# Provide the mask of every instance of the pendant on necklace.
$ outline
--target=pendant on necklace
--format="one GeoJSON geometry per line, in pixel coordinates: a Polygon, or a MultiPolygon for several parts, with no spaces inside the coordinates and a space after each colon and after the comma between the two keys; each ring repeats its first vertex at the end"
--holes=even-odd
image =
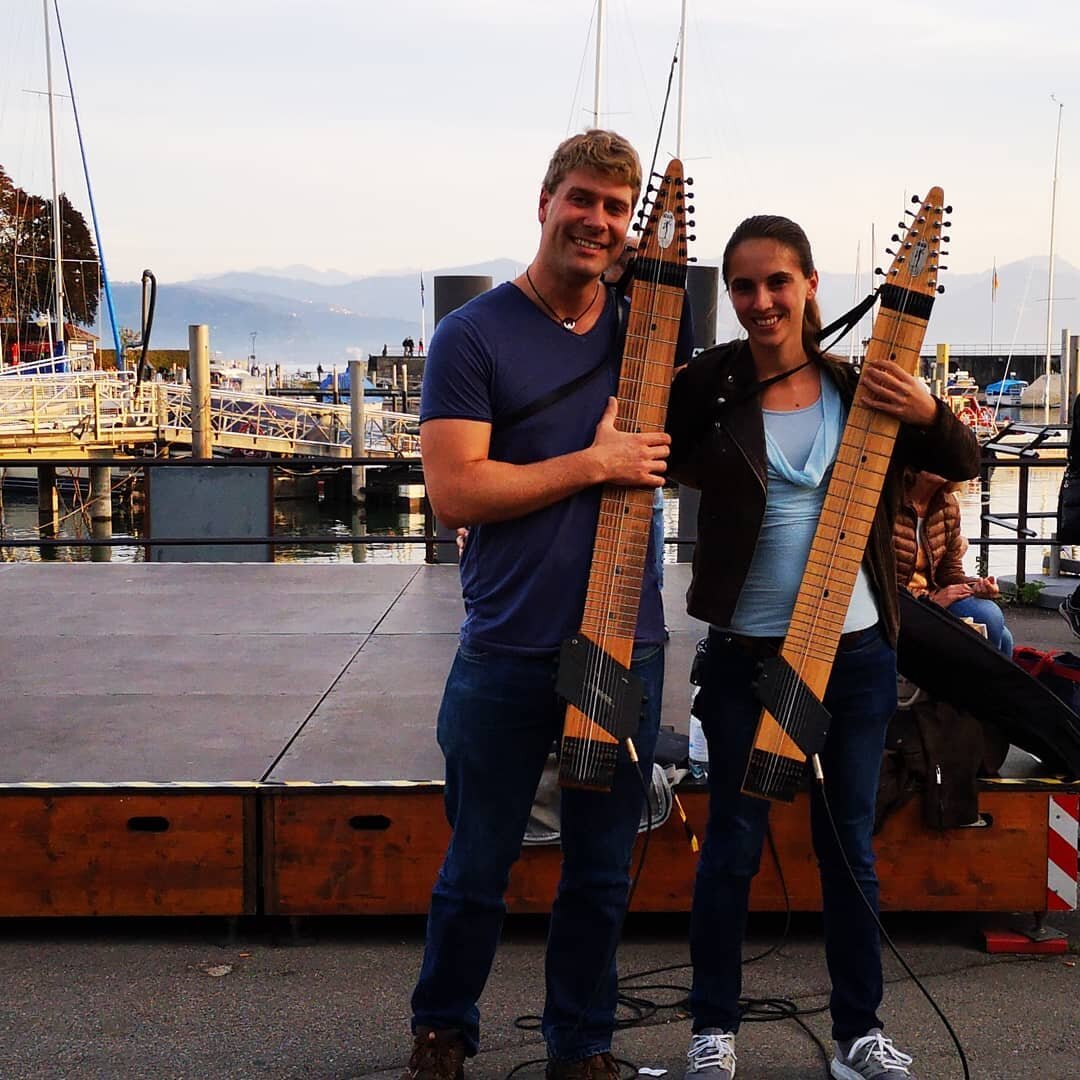
{"type": "Polygon", "coordinates": [[[576,326],[576,319],[572,318],[564,318],[562,321],[563,328],[568,331],[573,331],[576,326]]]}

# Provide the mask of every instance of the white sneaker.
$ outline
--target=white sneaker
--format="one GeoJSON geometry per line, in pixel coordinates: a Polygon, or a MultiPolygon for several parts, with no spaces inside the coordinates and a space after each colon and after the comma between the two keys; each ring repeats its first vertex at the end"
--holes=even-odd
{"type": "Polygon", "coordinates": [[[846,1054],[839,1045],[830,1066],[831,1076],[837,1080],[899,1080],[903,1078],[914,1078],[908,1067],[913,1063],[912,1057],[897,1050],[890,1039],[878,1029],[874,1029],[866,1035],[853,1041],[846,1054]]]}
{"type": "Polygon", "coordinates": [[[692,1035],[690,1046],[687,1054],[688,1062],[684,1080],[733,1080],[735,1073],[736,1056],[734,1046],[735,1035],[730,1032],[723,1032],[718,1029],[704,1029],[701,1033],[692,1035]]]}

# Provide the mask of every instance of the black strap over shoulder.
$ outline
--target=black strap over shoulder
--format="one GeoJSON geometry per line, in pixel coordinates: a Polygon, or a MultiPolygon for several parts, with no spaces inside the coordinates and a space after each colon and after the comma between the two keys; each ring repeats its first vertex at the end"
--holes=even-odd
{"type": "Polygon", "coordinates": [[[864,314],[872,308],[878,297],[880,290],[879,288],[868,295],[854,307],[846,313],[819,331],[816,336],[819,344],[826,337],[836,331],[837,337],[827,346],[823,346],[822,351],[827,352],[858,323],[864,314]]]}
{"type": "Polygon", "coordinates": [[[585,386],[602,370],[614,366],[617,371],[620,364],[625,340],[627,312],[623,294],[617,286],[606,289],[615,300],[616,330],[608,350],[601,361],[588,370],[519,408],[495,417],[492,422],[492,433],[505,431],[557,403],[585,386]]]}

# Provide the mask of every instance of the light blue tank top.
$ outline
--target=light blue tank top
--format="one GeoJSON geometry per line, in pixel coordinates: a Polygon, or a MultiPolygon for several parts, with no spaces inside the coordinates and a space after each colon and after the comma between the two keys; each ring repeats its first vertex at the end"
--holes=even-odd
{"type": "MultiPolygon", "coordinates": [[[[749,636],[781,637],[786,634],[831,475],[847,414],[833,381],[823,375],[819,400],[807,408],[791,411],[763,410],[767,459],[767,493],[765,513],[754,554],[729,627],[721,628],[749,636]]],[[[860,566],[842,632],[862,630],[878,622],[878,610],[864,566],[860,566]]]]}

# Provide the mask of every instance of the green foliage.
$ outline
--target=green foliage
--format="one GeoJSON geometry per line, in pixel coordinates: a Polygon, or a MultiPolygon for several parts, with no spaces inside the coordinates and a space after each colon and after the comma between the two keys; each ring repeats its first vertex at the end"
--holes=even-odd
{"type": "Polygon", "coordinates": [[[1019,606],[1037,606],[1041,592],[1045,587],[1045,581],[1027,581],[1009,595],[1009,601],[1019,606]]]}

